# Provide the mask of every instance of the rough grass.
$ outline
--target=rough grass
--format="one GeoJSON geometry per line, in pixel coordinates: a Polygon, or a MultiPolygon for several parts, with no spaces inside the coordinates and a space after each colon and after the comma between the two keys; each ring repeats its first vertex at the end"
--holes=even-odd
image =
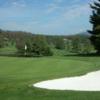
{"type": "Polygon", "coordinates": [[[100,100],[100,92],[84,92],[78,91],[80,92],[70,91],[51,91],[43,89],[39,89],[32,87],[32,84],[37,82],[49,79],[59,78],[69,76],[75,76],[85,74],[88,72],[98,70],[100,69],[100,57],[54,57],[36,58],[26,58],[8,57],[0,57],[0,100],[100,100]]]}

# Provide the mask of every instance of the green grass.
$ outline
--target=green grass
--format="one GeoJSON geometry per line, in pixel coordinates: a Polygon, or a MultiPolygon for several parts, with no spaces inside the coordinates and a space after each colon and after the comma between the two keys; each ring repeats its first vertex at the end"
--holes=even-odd
{"type": "Polygon", "coordinates": [[[17,49],[13,46],[7,46],[9,47],[0,48],[0,54],[12,54],[17,52],[17,49]]]}
{"type": "Polygon", "coordinates": [[[67,50],[63,49],[65,50],[55,49],[53,47],[52,52],[53,50],[53,55],[56,56],[63,56],[67,54],[67,50]]]}
{"type": "Polygon", "coordinates": [[[59,78],[69,76],[67,77],[73,76],[82,75],[92,71],[99,70],[100,68],[100,57],[57,57],[31,58],[26,58],[8,57],[0,57],[0,100],[100,100],[100,92],[87,92],[63,91],[55,91],[43,89],[40,89],[32,87],[32,83],[33,84],[37,82],[49,79],[59,78]]]}

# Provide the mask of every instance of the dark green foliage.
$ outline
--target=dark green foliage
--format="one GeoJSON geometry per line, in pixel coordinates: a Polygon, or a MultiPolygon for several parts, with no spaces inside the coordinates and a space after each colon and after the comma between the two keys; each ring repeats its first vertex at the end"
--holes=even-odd
{"type": "Polygon", "coordinates": [[[31,55],[31,50],[32,52],[31,48],[32,50],[32,35],[27,33],[20,33],[16,39],[16,47],[18,51],[19,54],[27,56],[31,55]]]}
{"type": "Polygon", "coordinates": [[[47,56],[51,56],[53,54],[51,50],[50,49],[50,48],[47,43],[45,36],[41,35],[37,35],[33,37],[32,46],[32,52],[38,55],[39,55],[43,56],[41,55],[47,56]]]}
{"type": "Polygon", "coordinates": [[[93,10],[92,14],[90,18],[90,21],[93,26],[93,29],[90,31],[89,31],[91,34],[91,38],[90,39],[92,43],[97,51],[97,53],[100,53],[100,0],[97,1],[99,2],[94,2],[94,5],[91,5],[91,7],[93,10]]]}
{"type": "Polygon", "coordinates": [[[2,30],[0,30],[0,48],[4,47],[4,38],[2,32],[2,30]]]}
{"type": "Polygon", "coordinates": [[[86,32],[85,32],[81,34],[70,35],[64,36],[47,36],[46,35],[47,41],[51,47],[52,48],[53,48],[56,49],[54,48],[61,50],[66,50],[67,53],[86,53],[84,54],[94,52],[94,49],[89,39],[90,35],[86,32]]]}
{"type": "Polygon", "coordinates": [[[49,56],[53,55],[53,54],[49,45],[48,44],[46,37],[43,35],[35,35],[31,33],[24,32],[18,31],[5,31],[1,30],[0,33],[0,47],[5,47],[9,46],[10,43],[10,47],[12,44],[13,48],[15,46],[17,50],[17,55],[24,56],[49,56]]]}
{"type": "Polygon", "coordinates": [[[81,43],[81,38],[80,38],[76,36],[76,38],[75,36],[72,42],[72,52],[77,53],[79,52],[81,48],[79,43],[81,43]]]}
{"type": "Polygon", "coordinates": [[[64,39],[60,37],[56,37],[55,39],[55,43],[54,44],[56,49],[64,49],[65,47],[64,39]]]}
{"type": "Polygon", "coordinates": [[[24,47],[25,49],[25,42],[22,40],[20,39],[16,41],[16,48],[17,48],[19,53],[24,53],[25,51],[24,47]]]}
{"type": "Polygon", "coordinates": [[[61,35],[57,36],[56,35],[52,36],[54,35],[50,36],[49,35],[47,36],[46,37],[47,41],[49,45],[53,48],[60,49],[60,50],[65,49],[65,43],[64,38],[68,37],[66,36],[59,36],[61,35]]]}
{"type": "Polygon", "coordinates": [[[78,34],[76,35],[70,36],[66,41],[66,49],[68,52],[77,53],[83,53],[81,54],[91,53],[93,50],[93,46],[91,44],[89,38],[88,40],[89,36],[87,35],[82,34],[78,34]]]}
{"type": "Polygon", "coordinates": [[[51,56],[52,55],[52,51],[50,49],[50,47],[49,47],[45,38],[45,36],[39,35],[32,36],[28,35],[30,36],[24,35],[23,37],[17,40],[16,45],[17,48],[19,53],[23,54],[21,55],[30,56],[51,56]]]}
{"type": "MultiPolygon", "coordinates": [[[[90,37],[87,35],[83,35],[77,34],[79,35],[62,36],[58,35],[60,36],[51,36],[47,35],[49,36],[41,35],[35,35],[31,33],[19,31],[7,31],[1,30],[0,37],[1,37],[0,39],[1,43],[0,41],[0,47],[8,47],[6,48],[12,47],[16,49],[18,49],[14,51],[17,55],[24,56],[49,56],[53,54],[54,51],[54,55],[57,48],[59,52],[60,51],[66,51],[68,53],[90,53],[92,50],[93,49],[91,44],[88,38],[90,37]],[[27,47],[27,49],[24,48],[27,47]],[[18,52],[16,53],[15,51],[16,51],[18,52]]],[[[13,50],[12,48],[12,53],[13,51],[13,50]]]]}

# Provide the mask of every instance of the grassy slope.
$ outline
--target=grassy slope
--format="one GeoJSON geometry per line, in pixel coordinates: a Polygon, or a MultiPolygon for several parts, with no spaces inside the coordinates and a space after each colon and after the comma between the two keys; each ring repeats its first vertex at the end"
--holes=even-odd
{"type": "Polygon", "coordinates": [[[7,46],[9,47],[0,48],[0,54],[12,54],[17,52],[16,48],[13,46],[7,46]]]}
{"type": "Polygon", "coordinates": [[[36,82],[48,79],[52,79],[61,77],[79,75],[84,74],[88,72],[100,69],[100,57],[58,57],[40,58],[22,58],[4,57],[0,57],[0,100],[100,100],[100,92],[83,92],[65,91],[52,91],[41,89],[39,89],[32,87],[32,84],[36,82]]]}

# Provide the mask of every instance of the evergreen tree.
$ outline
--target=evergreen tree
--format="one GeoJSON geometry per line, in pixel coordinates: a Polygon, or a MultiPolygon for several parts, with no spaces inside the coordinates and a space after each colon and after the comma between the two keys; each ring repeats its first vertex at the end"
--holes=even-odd
{"type": "Polygon", "coordinates": [[[93,26],[92,30],[88,32],[92,34],[91,35],[90,39],[92,43],[97,51],[97,53],[100,53],[100,0],[97,1],[96,3],[95,1],[93,5],[90,5],[92,9],[92,15],[90,17],[90,22],[93,26]]]}
{"type": "Polygon", "coordinates": [[[2,30],[0,30],[0,48],[4,47],[4,38],[2,32],[2,30]]]}

